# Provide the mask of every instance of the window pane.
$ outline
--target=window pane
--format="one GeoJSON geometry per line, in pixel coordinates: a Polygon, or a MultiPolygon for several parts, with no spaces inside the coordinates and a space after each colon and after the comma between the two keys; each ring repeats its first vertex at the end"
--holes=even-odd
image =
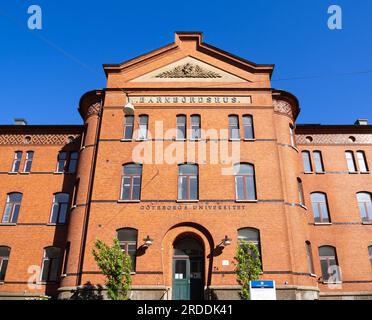
{"type": "Polygon", "coordinates": [[[19,214],[20,208],[20,203],[19,205],[18,203],[13,205],[13,215],[10,222],[15,223],[17,222],[19,214]]]}
{"type": "Polygon", "coordinates": [[[9,194],[8,198],[8,202],[21,202],[22,198],[22,194],[20,193],[13,193],[9,194]]]}
{"type": "Polygon", "coordinates": [[[235,178],[236,188],[236,196],[238,200],[243,200],[245,199],[244,190],[244,177],[240,176],[236,176],[235,178]]]}
{"type": "Polygon", "coordinates": [[[324,257],[335,256],[335,249],[333,247],[329,246],[323,246],[319,248],[319,256],[324,257]]]}
{"type": "Polygon", "coordinates": [[[132,241],[136,242],[137,240],[137,230],[135,229],[129,228],[126,228],[118,230],[118,239],[120,242],[125,241],[132,241]]]}
{"type": "Polygon", "coordinates": [[[50,265],[50,261],[48,259],[44,259],[43,262],[42,270],[41,281],[45,282],[48,281],[49,269],[50,265]]]}
{"type": "Polygon", "coordinates": [[[310,243],[306,243],[306,250],[308,266],[309,273],[314,274],[313,264],[312,255],[311,245],[310,243]]]}
{"type": "Polygon", "coordinates": [[[59,258],[53,258],[51,261],[50,272],[49,277],[49,281],[57,281],[58,277],[59,262],[59,258]]]}
{"type": "Polygon", "coordinates": [[[347,159],[347,164],[349,172],[355,172],[356,170],[355,162],[354,160],[354,156],[352,152],[348,151],[346,153],[345,151],[346,161],[347,159]]]}
{"type": "Polygon", "coordinates": [[[194,200],[198,199],[198,184],[197,177],[195,176],[191,176],[189,180],[190,180],[190,199],[194,200]]]}
{"type": "Polygon", "coordinates": [[[250,175],[251,176],[247,176],[246,181],[247,183],[246,188],[247,192],[248,200],[255,200],[256,198],[255,188],[255,184],[254,177],[250,175]]]}
{"type": "Polygon", "coordinates": [[[57,203],[53,203],[52,208],[51,217],[50,222],[53,223],[57,223],[59,207],[59,204],[57,203]]]}
{"type": "Polygon", "coordinates": [[[246,228],[238,230],[238,240],[242,240],[249,241],[256,243],[258,243],[259,239],[259,234],[258,230],[250,228],[246,228]]]}
{"type": "Polygon", "coordinates": [[[184,165],[180,165],[179,168],[179,174],[192,174],[197,175],[198,173],[198,166],[196,165],[190,164],[186,164],[184,165]]]}
{"type": "Polygon", "coordinates": [[[66,218],[68,207],[69,206],[65,203],[61,203],[60,205],[60,209],[58,221],[60,223],[64,223],[66,222],[66,218]]]}
{"type": "Polygon", "coordinates": [[[0,256],[0,281],[4,281],[5,279],[6,272],[8,264],[8,259],[2,259],[0,256]]]}
{"type": "Polygon", "coordinates": [[[128,164],[123,166],[123,173],[126,174],[134,174],[141,175],[142,173],[142,166],[137,164],[128,164]]]}
{"type": "Polygon", "coordinates": [[[191,133],[192,137],[190,137],[194,140],[199,139],[201,138],[200,127],[200,116],[193,115],[195,116],[191,116],[191,119],[192,131],[191,133]]]}
{"type": "Polygon", "coordinates": [[[7,202],[4,212],[2,222],[6,223],[9,222],[10,222],[10,217],[12,210],[12,204],[8,203],[7,202]]]}
{"type": "Polygon", "coordinates": [[[253,129],[253,124],[252,117],[250,116],[243,116],[244,135],[244,138],[247,139],[252,139],[254,138],[253,129]]]}
{"type": "Polygon", "coordinates": [[[133,185],[132,200],[139,200],[140,198],[140,185],[133,185]]]}
{"type": "Polygon", "coordinates": [[[320,261],[321,265],[321,268],[323,280],[326,281],[329,279],[328,268],[328,264],[327,260],[322,260],[320,261]]]}
{"type": "Polygon", "coordinates": [[[234,174],[249,174],[253,175],[254,173],[254,169],[253,165],[245,164],[237,164],[235,165],[234,166],[234,174]]]}
{"type": "Polygon", "coordinates": [[[358,163],[360,172],[367,172],[368,170],[366,162],[365,155],[363,151],[358,151],[357,154],[358,163]]]}
{"type": "Polygon", "coordinates": [[[147,139],[148,120],[148,116],[144,115],[143,115],[139,117],[139,139],[142,140],[147,139]]]}
{"type": "Polygon", "coordinates": [[[133,133],[134,116],[126,116],[125,119],[124,137],[124,139],[132,139],[133,133]]]}
{"type": "Polygon", "coordinates": [[[309,152],[305,151],[301,153],[303,154],[302,155],[304,170],[306,172],[312,172],[312,168],[310,159],[310,155],[309,152]]]}
{"type": "Polygon", "coordinates": [[[329,222],[328,211],[328,209],[326,203],[320,203],[320,207],[322,220],[324,222],[329,222]]]}
{"type": "Polygon", "coordinates": [[[319,222],[321,221],[320,217],[320,213],[318,203],[312,202],[312,207],[313,211],[314,219],[315,222],[319,222]]]}
{"type": "Polygon", "coordinates": [[[181,139],[186,139],[186,116],[180,115],[181,116],[177,116],[176,123],[177,121],[176,127],[177,125],[177,139],[183,140],[181,139]]]}
{"type": "Polygon", "coordinates": [[[229,116],[229,129],[230,139],[238,139],[240,138],[239,129],[239,123],[238,116],[236,116],[232,115],[234,116],[229,116]]]}
{"type": "Polygon", "coordinates": [[[182,200],[183,199],[187,199],[187,178],[184,176],[179,176],[178,191],[178,199],[182,200]]]}
{"type": "Polygon", "coordinates": [[[123,177],[122,188],[122,192],[121,199],[126,200],[130,200],[130,181],[131,181],[130,177],[123,177]]]}
{"type": "Polygon", "coordinates": [[[321,152],[317,151],[315,151],[313,152],[315,167],[315,171],[318,172],[324,172],[324,170],[322,160],[321,152]]]}

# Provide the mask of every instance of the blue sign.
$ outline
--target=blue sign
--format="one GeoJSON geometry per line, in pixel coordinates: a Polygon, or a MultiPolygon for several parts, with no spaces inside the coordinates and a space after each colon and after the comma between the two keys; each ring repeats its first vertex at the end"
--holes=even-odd
{"type": "Polygon", "coordinates": [[[254,281],[251,281],[251,288],[274,288],[274,281],[268,280],[258,280],[254,281]]]}

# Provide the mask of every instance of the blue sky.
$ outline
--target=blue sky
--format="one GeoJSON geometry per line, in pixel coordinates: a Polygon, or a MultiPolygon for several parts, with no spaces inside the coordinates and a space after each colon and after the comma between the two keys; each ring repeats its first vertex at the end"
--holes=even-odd
{"type": "Polygon", "coordinates": [[[102,63],[118,63],[174,41],[174,31],[202,31],[205,42],[257,63],[275,63],[272,87],[290,91],[299,98],[302,110],[297,123],[352,124],[356,118],[372,118],[372,0],[297,0],[194,1],[88,1],[40,1],[2,0],[0,6],[0,31],[1,39],[0,54],[2,102],[0,112],[0,124],[11,124],[16,117],[26,118],[30,124],[81,124],[81,119],[76,109],[81,95],[87,91],[106,86],[102,63]],[[27,25],[27,8],[33,4],[40,5],[43,15],[43,30],[28,30],[27,25]],[[343,30],[330,30],[327,26],[328,15],[327,9],[332,4],[340,5],[343,11],[343,30]]]}

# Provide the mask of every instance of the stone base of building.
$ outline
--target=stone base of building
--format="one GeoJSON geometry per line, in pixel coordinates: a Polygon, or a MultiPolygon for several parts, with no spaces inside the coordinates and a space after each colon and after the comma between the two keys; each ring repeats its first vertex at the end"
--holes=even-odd
{"type": "Polygon", "coordinates": [[[372,291],[367,291],[365,292],[341,292],[343,293],[338,292],[332,293],[334,292],[328,293],[320,293],[320,300],[372,300],[372,291]]]}
{"type": "Polygon", "coordinates": [[[19,292],[0,292],[0,300],[46,300],[50,298],[44,295],[36,294],[25,293],[19,292]]]}

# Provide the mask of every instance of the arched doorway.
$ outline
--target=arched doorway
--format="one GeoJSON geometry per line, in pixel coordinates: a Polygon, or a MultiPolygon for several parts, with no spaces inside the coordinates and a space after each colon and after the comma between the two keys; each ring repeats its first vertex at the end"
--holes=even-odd
{"type": "Polygon", "coordinates": [[[193,235],[185,234],[179,237],[174,241],[173,248],[173,259],[172,264],[173,268],[172,275],[172,300],[202,300],[204,297],[204,249],[201,241],[193,235]]]}

